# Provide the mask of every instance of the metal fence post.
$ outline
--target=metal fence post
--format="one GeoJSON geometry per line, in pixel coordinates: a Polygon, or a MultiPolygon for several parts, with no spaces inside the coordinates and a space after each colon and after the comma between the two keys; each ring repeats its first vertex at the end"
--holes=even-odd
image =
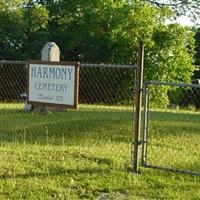
{"type": "Polygon", "coordinates": [[[133,146],[133,173],[137,173],[138,171],[138,150],[140,142],[139,141],[140,133],[141,119],[141,115],[142,97],[143,79],[143,74],[144,56],[144,45],[141,41],[139,44],[138,51],[138,59],[136,79],[136,91],[135,106],[136,106],[134,122],[134,134],[133,139],[134,137],[133,146]]]}
{"type": "Polygon", "coordinates": [[[147,142],[148,126],[148,115],[149,95],[148,84],[145,84],[144,87],[143,91],[144,99],[144,110],[143,123],[142,140],[142,152],[141,165],[144,166],[146,165],[147,159],[147,142]]]}

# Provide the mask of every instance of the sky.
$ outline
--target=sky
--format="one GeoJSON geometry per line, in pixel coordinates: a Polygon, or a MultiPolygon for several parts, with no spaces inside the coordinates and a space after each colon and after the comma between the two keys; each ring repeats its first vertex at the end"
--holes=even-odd
{"type": "MultiPolygon", "coordinates": [[[[181,24],[181,25],[188,26],[195,26],[195,23],[194,22],[190,22],[192,21],[188,18],[190,17],[184,16],[180,17],[177,19],[177,22],[181,24]]],[[[200,24],[200,19],[196,21],[198,22],[196,23],[200,24]]]]}
{"type": "MultiPolygon", "coordinates": [[[[190,21],[189,17],[185,16],[180,16],[182,17],[179,17],[176,21],[182,25],[185,26],[192,26],[190,27],[195,26],[200,27],[200,17],[195,23],[190,21]]],[[[159,2],[164,3],[170,3],[170,0],[159,0],[159,2]]],[[[187,14],[188,15],[189,15],[188,11],[187,14]]]]}
{"type": "Polygon", "coordinates": [[[186,16],[182,16],[177,19],[175,20],[177,21],[169,20],[165,21],[168,23],[166,24],[169,24],[173,22],[174,24],[174,22],[178,22],[180,24],[184,26],[188,26],[192,27],[197,26],[195,27],[200,27],[200,18],[197,22],[196,20],[197,23],[196,24],[189,19],[190,18],[186,16]]]}
{"type": "Polygon", "coordinates": [[[181,24],[181,25],[192,26],[193,24],[188,17],[184,16],[180,17],[177,19],[177,22],[181,24]]]}

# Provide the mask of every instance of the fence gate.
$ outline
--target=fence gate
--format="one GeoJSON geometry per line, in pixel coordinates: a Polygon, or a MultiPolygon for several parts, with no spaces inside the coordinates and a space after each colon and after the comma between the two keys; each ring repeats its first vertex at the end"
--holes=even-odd
{"type": "Polygon", "coordinates": [[[200,175],[200,142],[200,85],[196,84],[181,84],[157,82],[148,82],[144,84],[144,106],[143,119],[144,117],[142,136],[142,161],[141,165],[144,167],[151,168],[168,170],[197,175],[200,175]],[[167,94],[166,96],[162,96],[163,93],[167,94]]]}

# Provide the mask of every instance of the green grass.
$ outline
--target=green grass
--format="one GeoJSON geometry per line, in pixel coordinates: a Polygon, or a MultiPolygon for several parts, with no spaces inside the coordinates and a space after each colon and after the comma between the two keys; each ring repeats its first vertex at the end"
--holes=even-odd
{"type": "MultiPolygon", "coordinates": [[[[35,113],[24,113],[21,104],[0,104],[0,199],[73,199],[111,199],[115,200],[126,199],[200,199],[200,177],[145,168],[140,167],[141,174],[137,175],[130,172],[131,166],[131,146],[133,127],[132,121],[133,117],[132,108],[119,107],[91,106],[81,105],[78,111],[70,110],[66,112],[53,112],[46,115],[35,113]]],[[[176,168],[194,171],[200,171],[199,149],[200,145],[200,113],[184,112],[177,113],[155,111],[150,113],[148,152],[147,163],[152,165],[176,168]]]]}

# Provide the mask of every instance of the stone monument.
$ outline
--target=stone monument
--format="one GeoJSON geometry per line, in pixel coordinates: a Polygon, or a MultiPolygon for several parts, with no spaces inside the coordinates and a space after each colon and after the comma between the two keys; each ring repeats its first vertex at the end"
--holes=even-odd
{"type": "Polygon", "coordinates": [[[59,62],[60,60],[60,51],[58,46],[57,46],[55,42],[47,42],[42,49],[41,54],[41,60],[44,61],[55,61],[59,62]]]}

